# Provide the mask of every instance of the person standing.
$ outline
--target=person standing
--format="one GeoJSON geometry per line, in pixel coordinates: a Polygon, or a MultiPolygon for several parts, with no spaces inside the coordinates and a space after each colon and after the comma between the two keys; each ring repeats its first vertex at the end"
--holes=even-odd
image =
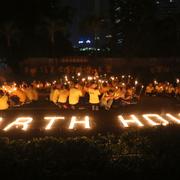
{"type": "Polygon", "coordinates": [[[95,84],[91,84],[93,85],[88,89],[89,97],[89,102],[91,105],[93,112],[95,110],[99,110],[99,104],[100,102],[99,97],[101,93],[100,92],[98,88],[97,84],[93,83],[95,84]]]}
{"type": "Polygon", "coordinates": [[[77,82],[77,84],[71,86],[69,93],[69,103],[72,109],[75,109],[77,105],[79,102],[80,97],[84,96],[83,95],[81,88],[80,90],[80,86],[77,82]]]}

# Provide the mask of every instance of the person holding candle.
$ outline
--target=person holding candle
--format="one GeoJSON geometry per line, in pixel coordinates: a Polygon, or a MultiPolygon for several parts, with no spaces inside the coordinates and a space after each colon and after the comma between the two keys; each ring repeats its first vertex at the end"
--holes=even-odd
{"type": "Polygon", "coordinates": [[[90,87],[89,89],[88,87],[89,98],[89,102],[91,105],[93,111],[96,110],[96,111],[99,110],[99,104],[100,102],[99,97],[101,94],[98,88],[98,85],[95,83],[93,83],[90,87]]]}
{"type": "Polygon", "coordinates": [[[105,108],[105,110],[110,110],[111,106],[112,106],[113,100],[115,97],[115,93],[111,88],[110,90],[104,93],[103,94],[101,98],[101,106],[105,108]]]}
{"type": "Polygon", "coordinates": [[[67,85],[63,85],[62,89],[59,90],[59,94],[58,103],[60,108],[68,109],[66,108],[68,108],[67,103],[67,102],[69,95],[69,89],[67,85]]]}
{"type": "Polygon", "coordinates": [[[72,109],[75,109],[77,104],[79,103],[80,96],[81,98],[83,95],[81,88],[80,90],[80,86],[77,82],[74,86],[72,83],[72,85],[69,92],[69,103],[72,109]]]}
{"type": "Polygon", "coordinates": [[[55,105],[58,101],[59,95],[59,90],[55,85],[51,90],[50,97],[50,101],[52,101],[55,105]]]}
{"type": "Polygon", "coordinates": [[[32,86],[24,85],[23,88],[23,90],[27,98],[27,102],[32,102],[33,101],[33,97],[32,86]]]}
{"type": "Polygon", "coordinates": [[[145,94],[150,96],[151,95],[153,94],[154,90],[153,84],[151,83],[147,85],[145,90],[145,94]]]}
{"type": "Polygon", "coordinates": [[[26,96],[25,92],[24,92],[18,87],[14,89],[10,95],[11,96],[15,96],[19,97],[20,104],[24,104],[26,100],[26,96]]]}
{"type": "Polygon", "coordinates": [[[8,100],[8,96],[6,95],[5,94],[1,89],[0,92],[0,110],[5,110],[9,108],[8,100]]]}

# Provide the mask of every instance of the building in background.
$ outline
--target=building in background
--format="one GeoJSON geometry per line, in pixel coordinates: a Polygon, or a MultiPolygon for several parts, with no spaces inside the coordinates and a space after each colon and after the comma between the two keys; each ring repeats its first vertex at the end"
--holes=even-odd
{"type": "MultiPolygon", "coordinates": [[[[71,39],[70,39],[72,43],[74,48],[78,51],[85,52],[89,52],[91,55],[94,51],[98,52],[105,51],[109,52],[110,50],[109,43],[112,36],[111,31],[111,23],[109,5],[109,0],[75,0],[77,1],[71,0],[64,0],[64,4],[67,5],[72,6],[75,10],[75,16],[73,22],[73,23],[70,28],[71,30],[71,39]],[[102,24],[106,28],[103,28],[99,29],[99,32],[95,33],[90,29],[94,28],[92,27],[90,19],[93,21],[93,18],[98,18],[98,23],[102,24]],[[81,25],[83,21],[85,22],[90,22],[89,25],[89,32],[84,33],[82,29],[81,25]]],[[[86,26],[88,26],[88,23],[87,24],[86,26]]]]}
{"type": "MultiPolygon", "coordinates": [[[[140,13],[139,15],[137,14],[139,9],[137,11],[134,7],[132,2],[132,5],[130,5],[132,1],[116,0],[110,0],[110,7],[112,25],[113,43],[112,49],[116,52],[120,52],[125,43],[125,35],[130,29],[135,27],[135,23],[139,22],[138,21],[138,17],[136,20],[136,15],[139,16],[139,17],[144,15],[142,14],[141,13],[142,7],[139,3],[138,5],[140,9],[141,7],[140,13]],[[134,8],[134,12],[133,9],[133,7],[134,8]],[[136,14],[135,16],[134,13],[136,14]],[[133,24],[132,26],[130,25],[133,24]]],[[[174,18],[176,22],[175,22],[177,26],[177,31],[180,32],[180,20],[177,18],[178,14],[180,18],[180,0],[152,0],[151,4],[152,3],[154,7],[154,11],[152,12],[157,20],[158,21],[160,21],[167,18],[174,18]]]]}
{"type": "Polygon", "coordinates": [[[156,0],[156,2],[158,10],[158,17],[163,18],[170,16],[173,16],[179,13],[180,13],[180,1],[178,0],[156,0]]]}
{"type": "Polygon", "coordinates": [[[121,26],[121,22],[120,24],[121,20],[121,2],[117,0],[112,0],[111,3],[111,16],[113,27],[112,32],[113,30],[113,46],[115,51],[120,48],[122,47],[123,43],[123,36],[121,26]]]}

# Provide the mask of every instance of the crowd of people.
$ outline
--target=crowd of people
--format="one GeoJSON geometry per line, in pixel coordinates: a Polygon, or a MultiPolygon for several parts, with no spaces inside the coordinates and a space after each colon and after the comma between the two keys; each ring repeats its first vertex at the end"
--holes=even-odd
{"type": "Polygon", "coordinates": [[[112,104],[127,104],[136,103],[140,96],[143,86],[139,89],[138,81],[134,80],[134,78],[129,75],[128,77],[122,75],[121,78],[112,76],[107,78],[105,73],[104,77],[94,76],[93,77],[89,76],[86,78],[80,78],[80,74],[76,74],[78,75],[71,77],[77,80],[73,81],[66,76],[62,82],[53,86],[50,93],[50,101],[56,104],[61,108],[70,108],[75,109],[79,106],[90,105],[92,110],[99,110],[100,107],[104,108],[107,110],[111,109],[112,104]]]}
{"type": "Polygon", "coordinates": [[[23,83],[18,85],[18,84],[14,82],[12,83],[7,83],[5,82],[0,88],[0,110],[5,110],[11,107],[14,107],[21,106],[25,104],[29,103],[33,101],[37,101],[38,99],[38,93],[35,87],[32,86],[34,85],[28,85],[28,84],[23,82],[23,83]]]}
{"type": "Polygon", "coordinates": [[[44,97],[56,105],[62,109],[84,109],[89,108],[94,111],[96,111],[102,108],[109,111],[112,107],[118,107],[124,105],[133,104],[137,104],[141,97],[141,95],[158,96],[169,96],[179,98],[180,96],[180,92],[179,79],[176,79],[176,83],[163,82],[159,82],[155,81],[153,83],[149,83],[146,87],[135,78],[131,75],[127,75],[113,76],[105,74],[101,75],[95,73],[95,75],[83,76],[81,73],[83,72],[77,72],[73,75],[66,75],[60,76],[60,78],[51,82],[34,81],[31,83],[22,82],[17,84],[16,82],[10,83],[5,83],[0,86],[0,110],[4,110],[10,107],[21,106],[31,102],[36,101],[40,98],[44,97]]]}
{"type": "Polygon", "coordinates": [[[109,77],[105,74],[100,76],[98,75],[83,77],[79,71],[78,73],[73,76],[64,76],[52,82],[48,82],[34,81],[32,83],[28,84],[24,82],[18,84],[14,82],[12,83],[5,83],[1,85],[0,92],[0,110],[6,109],[10,107],[23,105],[30,102],[38,100],[42,93],[42,92],[46,92],[49,100],[57,105],[61,108],[68,109],[70,108],[75,109],[81,107],[86,107],[86,105],[91,105],[92,110],[99,110],[100,106],[108,110],[114,103],[129,104],[137,101],[140,94],[137,93],[138,89],[138,82],[133,80],[135,79],[130,76],[125,76],[117,77],[113,76],[109,77]]]}
{"type": "Polygon", "coordinates": [[[154,82],[150,83],[146,86],[146,90],[145,91],[146,95],[153,96],[163,96],[174,97],[179,98],[180,94],[180,84],[179,79],[176,79],[176,83],[162,82],[157,82],[155,79],[154,82]]]}
{"type": "Polygon", "coordinates": [[[79,73],[86,75],[96,75],[105,70],[101,67],[94,67],[86,65],[76,66],[69,65],[63,66],[58,65],[56,66],[50,65],[52,66],[43,65],[38,67],[37,66],[33,66],[31,67],[25,66],[23,69],[23,73],[31,77],[35,77],[45,75],[45,76],[50,74],[53,75],[60,75],[67,74],[71,75],[79,73]]]}

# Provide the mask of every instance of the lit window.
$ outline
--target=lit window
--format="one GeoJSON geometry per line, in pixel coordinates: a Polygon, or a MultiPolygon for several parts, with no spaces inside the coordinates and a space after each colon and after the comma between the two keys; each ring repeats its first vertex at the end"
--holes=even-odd
{"type": "Polygon", "coordinates": [[[113,35],[109,34],[104,37],[108,38],[112,38],[112,36],[113,35]]]}
{"type": "Polygon", "coordinates": [[[123,39],[118,39],[117,42],[118,44],[122,44],[123,43],[123,39]]]}
{"type": "Polygon", "coordinates": [[[94,40],[100,40],[100,37],[98,36],[94,38],[96,39],[94,40]]]}
{"type": "Polygon", "coordinates": [[[77,44],[83,44],[85,42],[81,40],[77,42],[79,43],[77,44]]]}
{"type": "Polygon", "coordinates": [[[122,8],[118,7],[114,10],[116,11],[120,11],[120,9],[122,8]]]}
{"type": "Polygon", "coordinates": [[[120,21],[122,20],[118,19],[114,22],[117,24],[121,22],[120,21]]]}
{"type": "Polygon", "coordinates": [[[89,40],[87,40],[86,43],[89,44],[92,42],[89,40]]]}

